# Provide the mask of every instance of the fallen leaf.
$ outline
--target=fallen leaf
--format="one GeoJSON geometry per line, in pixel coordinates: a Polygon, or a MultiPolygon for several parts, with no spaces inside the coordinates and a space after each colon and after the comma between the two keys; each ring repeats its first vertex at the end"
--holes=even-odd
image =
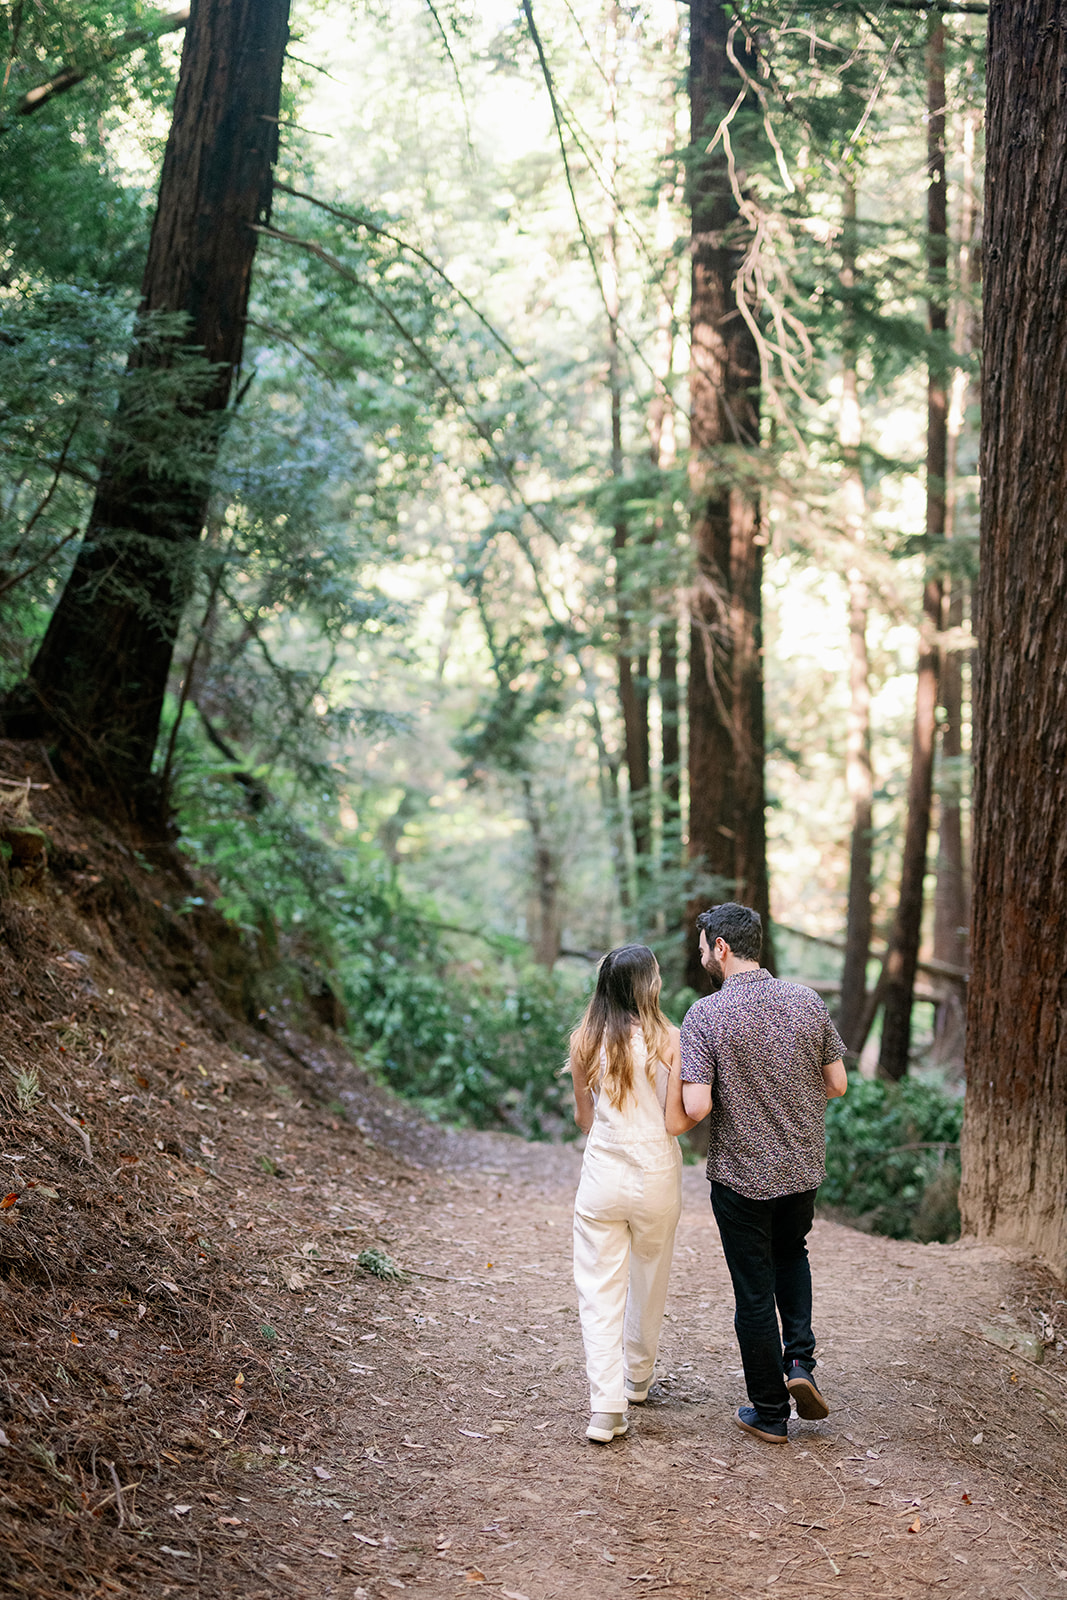
{"type": "Polygon", "coordinates": [[[323,1481],[332,1481],[332,1475],[329,1471],[315,1464],[313,1471],[316,1477],[323,1481]]]}
{"type": "Polygon", "coordinates": [[[984,1436],[982,1432],[978,1432],[972,1439],[972,1444],[977,1445],[981,1445],[984,1441],[984,1436]]]}
{"type": "Polygon", "coordinates": [[[355,1539],[364,1544],[376,1547],[380,1545],[380,1541],[353,1530],[352,1535],[355,1539]]]}
{"type": "Polygon", "coordinates": [[[336,1552],[325,1549],[319,1549],[316,1553],[325,1558],[332,1560],[337,1560],[338,1556],[336,1552]]]}
{"type": "Polygon", "coordinates": [[[479,1432],[461,1428],[457,1431],[462,1435],[474,1439],[486,1439],[488,1436],[479,1432]]]}
{"type": "Polygon", "coordinates": [[[18,1193],[12,1192],[3,1197],[0,1201],[0,1210],[4,1210],[9,1209],[15,1205],[20,1197],[18,1193]]]}
{"type": "Polygon", "coordinates": [[[614,1565],[616,1562],[615,1556],[605,1549],[602,1553],[602,1558],[605,1563],[614,1565]]]}
{"type": "Polygon", "coordinates": [[[177,1284],[168,1280],[160,1280],[160,1286],[175,1294],[180,1292],[179,1287],[177,1284]]]}
{"type": "Polygon", "coordinates": [[[59,1193],[53,1188],[43,1184],[38,1186],[38,1193],[48,1199],[57,1200],[60,1198],[59,1193]]]}
{"type": "Polygon", "coordinates": [[[191,1512],[192,1506],[187,1504],[177,1505],[172,1507],[172,1513],[176,1516],[183,1516],[191,1512]]]}
{"type": "Polygon", "coordinates": [[[970,1495],[965,1491],[961,1496],[962,1503],[971,1504],[971,1499],[970,1495]]]}
{"type": "Polygon", "coordinates": [[[921,1520],[917,1516],[912,1523],[908,1525],[907,1533],[918,1533],[921,1528],[921,1520]]]}
{"type": "Polygon", "coordinates": [[[239,1371],[235,1377],[234,1382],[235,1387],[242,1387],[245,1381],[243,1372],[239,1371]]]}
{"type": "Polygon", "coordinates": [[[0,1429],[0,1447],[10,1447],[10,1441],[3,1429],[0,1429]]]}
{"type": "Polygon", "coordinates": [[[192,1552],[177,1549],[163,1544],[160,1548],[161,1553],[182,1558],[192,1558],[192,1552]]]}
{"type": "Polygon", "coordinates": [[[968,1564],[968,1560],[966,1557],[951,1551],[950,1553],[953,1559],[962,1564],[968,1564]]]}
{"type": "Polygon", "coordinates": [[[230,1526],[237,1527],[241,1526],[242,1519],[238,1517],[226,1516],[220,1516],[218,1519],[219,1523],[225,1526],[230,1526]]]}
{"type": "Polygon", "coordinates": [[[478,1583],[485,1582],[485,1575],[480,1569],[474,1568],[466,1570],[465,1578],[468,1583],[478,1583]]]}
{"type": "Polygon", "coordinates": [[[516,1591],[506,1588],[502,1588],[500,1592],[504,1600],[528,1600],[528,1597],[520,1591],[516,1591]]]}
{"type": "Polygon", "coordinates": [[[500,1435],[506,1433],[507,1429],[507,1425],[500,1422],[493,1422],[488,1425],[489,1433],[500,1435]]]}

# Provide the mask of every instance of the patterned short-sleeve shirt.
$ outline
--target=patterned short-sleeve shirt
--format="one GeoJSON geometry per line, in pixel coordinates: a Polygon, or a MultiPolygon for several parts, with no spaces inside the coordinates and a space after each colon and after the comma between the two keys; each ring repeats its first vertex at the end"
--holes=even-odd
{"type": "Polygon", "coordinates": [[[717,994],[697,1000],[686,1015],[681,1031],[681,1080],[712,1086],[708,1178],[752,1199],[772,1199],[817,1188],[825,1176],[825,1114],[827,1099],[822,1068],[843,1057],[846,1050],[820,997],[806,986],[774,978],[767,970],[755,968],[730,975],[717,994]]]}

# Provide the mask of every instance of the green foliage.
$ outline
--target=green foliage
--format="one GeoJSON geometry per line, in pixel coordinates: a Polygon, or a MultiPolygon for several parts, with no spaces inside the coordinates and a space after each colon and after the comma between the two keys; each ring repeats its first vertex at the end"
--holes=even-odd
{"type": "Polygon", "coordinates": [[[857,1215],[870,1230],[896,1237],[950,1238],[958,1235],[958,1210],[953,1217],[954,1192],[959,1170],[958,1146],[963,1112],[962,1100],[950,1097],[936,1087],[911,1078],[895,1085],[852,1077],[845,1097],[830,1102],[827,1112],[827,1177],[820,1191],[820,1201],[857,1215]]]}
{"type": "Polygon", "coordinates": [[[386,1252],[375,1248],[362,1250],[357,1257],[357,1265],[367,1272],[383,1281],[392,1282],[409,1282],[409,1277],[386,1252]]]}
{"type": "Polygon", "coordinates": [[[454,934],[442,929],[433,906],[416,903],[399,885],[394,868],[378,848],[348,842],[341,851],[312,831],[317,820],[305,801],[303,825],[289,808],[271,800],[254,811],[241,784],[201,755],[195,769],[189,757],[178,795],[184,847],[218,880],[218,907],[307,989],[324,980],[341,986],[353,1039],[385,1083],[416,1103],[434,1119],[513,1128],[535,1138],[570,1127],[567,1094],[558,1080],[569,1028],[583,1001],[580,986],[563,974],[550,975],[524,964],[521,941],[496,938],[475,941],[479,956],[460,959],[454,934]]]}

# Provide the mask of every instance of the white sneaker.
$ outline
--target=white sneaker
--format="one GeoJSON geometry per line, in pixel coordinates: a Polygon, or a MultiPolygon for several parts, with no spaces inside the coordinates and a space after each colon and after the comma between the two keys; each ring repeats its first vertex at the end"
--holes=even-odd
{"type": "Polygon", "coordinates": [[[628,1379],[625,1380],[625,1393],[628,1402],[632,1404],[643,1404],[647,1399],[653,1380],[651,1376],[639,1385],[628,1379]]]}
{"type": "Polygon", "coordinates": [[[591,1440],[606,1443],[618,1436],[624,1435],[628,1430],[628,1422],[625,1414],[597,1412],[592,1414],[586,1430],[586,1437],[591,1440]]]}

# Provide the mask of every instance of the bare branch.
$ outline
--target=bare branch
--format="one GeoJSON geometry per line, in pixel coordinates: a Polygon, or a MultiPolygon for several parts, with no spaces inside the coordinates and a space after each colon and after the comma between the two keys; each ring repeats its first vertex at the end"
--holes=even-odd
{"type": "Polygon", "coordinates": [[[46,553],[23,569],[0,584],[0,597],[25,580],[42,567],[48,564],[66,545],[79,536],[81,529],[74,527],[46,553]]]}
{"type": "Polygon", "coordinates": [[[448,287],[473,314],[514,363],[530,380],[546,398],[551,398],[532,373],[527,363],[522,360],[503,336],[472,301],[431,257],[416,246],[358,214],[347,211],[321,199],[308,192],[297,189],[276,179],[274,183],[275,189],[305,201],[343,221],[364,229],[377,237],[384,238],[428,266],[448,287]]]}

